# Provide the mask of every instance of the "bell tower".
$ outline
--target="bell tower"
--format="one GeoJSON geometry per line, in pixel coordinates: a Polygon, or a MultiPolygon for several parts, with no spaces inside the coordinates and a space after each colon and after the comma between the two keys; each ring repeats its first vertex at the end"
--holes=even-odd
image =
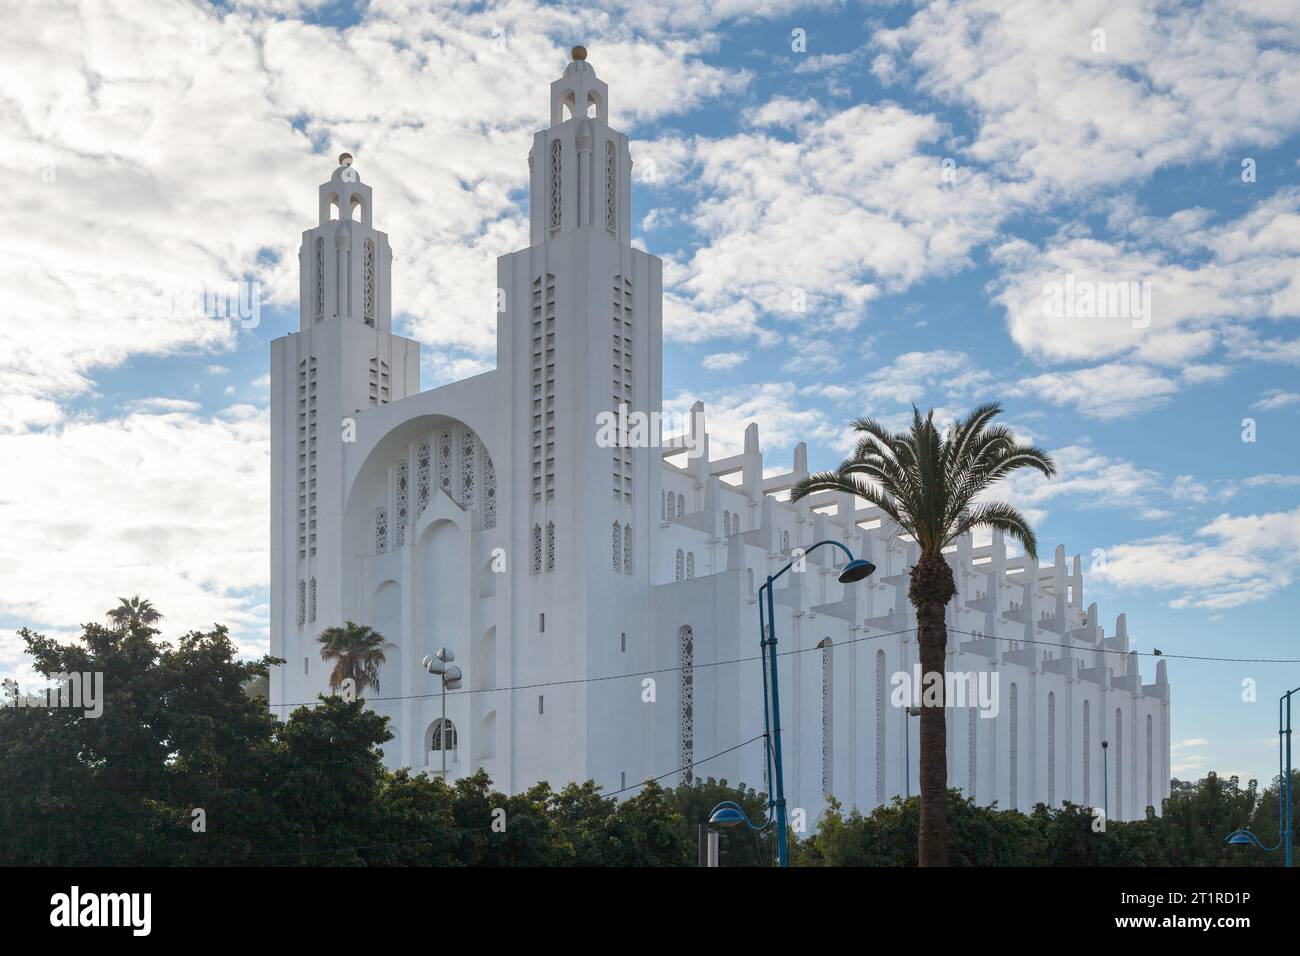
{"type": "MultiPolygon", "coordinates": [[[[561,76],[550,86],[549,125],[535,134],[530,155],[530,247],[498,259],[498,368],[511,405],[512,492],[518,508],[513,537],[520,584],[513,610],[519,672],[564,676],[619,673],[647,646],[650,624],[633,609],[649,607],[652,528],[657,528],[660,476],[658,449],[610,439],[600,422],[620,412],[656,413],[661,408],[661,260],[631,246],[631,163],[627,136],[609,126],[609,92],[579,46],[561,76]]],[[[540,760],[555,748],[522,740],[515,747],[519,780],[546,773],[565,779],[618,780],[620,772],[642,769],[616,765],[612,756],[635,746],[617,736],[646,726],[638,697],[608,686],[576,684],[548,691],[537,732],[581,742],[563,773],[540,760]]],[[[517,731],[525,736],[535,727],[531,721],[517,731]]]]}
{"type": "Polygon", "coordinates": [[[323,629],[342,622],[343,512],[343,442],[355,433],[356,417],[419,391],[419,343],[391,334],[391,251],[386,234],[373,227],[372,188],[361,181],[350,154],[343,152],[329,180],[318,188],[318,224],[303,232],[300,250],[300,329],[271,342],[271,586],[272,590],[271,653],[288,661],[271,671],[271,704],[307,702],[327,685],[316,639],[323,629]]]}

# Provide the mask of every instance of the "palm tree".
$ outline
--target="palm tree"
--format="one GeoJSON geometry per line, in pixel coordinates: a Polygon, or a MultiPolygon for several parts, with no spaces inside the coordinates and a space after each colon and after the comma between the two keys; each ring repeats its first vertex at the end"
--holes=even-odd
{"type": "Polygon", "coordinates": [[[385,655],[382,649],[386,639],[367,625],[359,625],[349,620],[341,627],[326,628],[318,637],[321,645],[320,655],[322,660],[335,662],[330,675],[330,689],[337,691],[345,679],[351,678],[354,682],[358,695],[368,687],[379,690],[379,669],[385,662],[385,655]]]}
{"type": "Polygon", "coordinates": [[[818,491],[848,491],[874,504],[919,544],[920,557],[910,572],[909,598],[916,611],[919,655],[923,673],[919,767],[921,799],[918,857],[921,866],[948,864],[946,750],[946,722],[943,697],[946,644],[945,606],[957,592],[953,573],[942,553],[944,548],[976,527],[999,530],[1021,543],[1030,560],[1036,559],[1036,538],[1026,518],[1009,504],[976,502],[993,483],[1022,468],[1032,468],[1051,478],[1056,470],[1052,459],[1040,448],[1019,443],[1007,428],[989,424],[1002,410],[1000,403],[987,403],[941,432],[933,423],[933,410],[923,420],[915,406],[913,424],[905,431],[893,434],[872,418],[855,420],[853,429],[862,434],[852,456],[835,471],[814,474],[797,483],[791,494],[794,500],[818,491]],[[937,694],[929,690],[936,678],[937,674],[937,694]]]}
{"type": "Polygon", "coordinates": [[[137,595],[129,599],[125,598],[119,598],[119,606],[107,612],[107,616],[116,628],[124,631],[143,626],[149,626],[157,622],[162,616],[153,606],[149,600],[143,600],[137,595]]]}

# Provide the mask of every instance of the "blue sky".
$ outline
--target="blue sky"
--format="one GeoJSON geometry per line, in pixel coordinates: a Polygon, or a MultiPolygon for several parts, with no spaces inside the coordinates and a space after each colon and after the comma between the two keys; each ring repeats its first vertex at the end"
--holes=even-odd
{"type": "MultiPolygon", "coordinates": [[[[18,54],[0,65],[0,168],[23,187],[4,209],[0,253],[11,288],[0,322],[0,455],[12,464],[0,479],[0,673],[24,674],[14,627],[67,634],[129,592],[151,595],[176,630],[227,621],[251,654],[266,648],[267,343],[296,327],[296,247],[338,151],[351,150],[393,244],[397,329],[425,343],[425,387],[492,367],[494,258],[526,244],[527,151],[569,47],[581,41],[611,94],[611,122],[633,138],[635,242],[665,259],[664,395],[675,410],[703,398],[720,454],[756,419],[770,467],[785,467],[795,441],[808,440],[814,469],[839,462],[848,419],[869,414],[900,425],[912,402],[950,416],[988,398],[1005,402],[1008,423],[1058,456],[1060,478],[1016,481],[1006,492],[1033,517],[1045,550],[1059,543],[1095,567],[1085,586],[1108,628],[1122,609],[1138,650],[1238,658],[1299,658],[1300,464],[1300,15],[1286,2],[797,3],[401,4],[139,3],[125,10],[32,3],[17,12],[18,54]],[[1046,316],[1046,287],[1070,274],[1085,282],[1149,282],[1149,323],[1046,316]],[[262,315],[257,327],[154,309],[160,289],[215,287],[240,278],[260,283],[262,315]]],[[[1300,682],[1300,665],[1174,661],[1175,775],[1275,773],[1275,697],[1300,682]],[[1258,703],[1242,702],[1242,680],[1256,680],[1258,703]]]]}

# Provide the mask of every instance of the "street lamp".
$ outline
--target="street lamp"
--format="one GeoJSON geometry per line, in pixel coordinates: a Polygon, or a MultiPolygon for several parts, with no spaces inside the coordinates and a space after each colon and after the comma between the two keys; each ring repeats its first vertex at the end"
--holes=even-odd
{"type": "Polygon", "coordinates": [[[442,687],[442,716],[439,728],[440,746],[442,753],[442,779],[446,782],[446,756],[448,740],[448,727],[446,719],[446,693],[448,689],[456,690],[461,687],[463,675],[460,667],[452,663],[455,659],[454,653],[445,647],[439,649],[434,656],[426,656],[422,663],[427,672],[440,678],[442,687]]]}
{"type": "Polygon", "coordinates": [[[1293,867],[1292,812],[1291,697],[1300,692],[1300,686],[1279,697],[1279,766],[1281,779],[1279,797],[1279,840],[1277,845],[1268,848],[1247,828],[1239,828],[1231,832],[1225,840],[1230,845],[1252,845],[1269,853],[1284,847],[1284,866],[1293,867]]]}
{"type": "Polygon", "coordinates": [[[701,835],[702,865],[708,867],[719,867],[719,849],[718,840],[719,828],[730,828],[743,824],[755,832],[762,833],[772,828],[773,821],[769,802],[769,819],[760,825],[750,821],[745,810],[736,801],[722,801],[712,810],[707,823],[701,825],[701,835]]]}
{"type": "MultiPolygon", "coordinates": [[[[770,746],[766,748],[769,774],[775,785],[775,798],[769,795],[770,807],[775,813],[779,866],[788,867],[788,845],[782,761],[780,715],[773,589],[774,582],[794,566],[793,559],[773,575],[769,575],[759,591],[760,632],[762,636],[760,647],[765,649],[764,672],[765,735],[770,746]],[[771,680],[770,710],[767,692],[767,677],[771,680]],[[763,593],[766,589],[766,621],[764,615],[763,593]]],[[[822,540],[805,549],[801,558],[817,548],[826,545],[838,547],[846,554],[848,561],[837,577],[840,582],[846,584],[860,581],[874,572],[876,568],[869,560],[856,559],[845,544],[831,540],[822,540]]]]}

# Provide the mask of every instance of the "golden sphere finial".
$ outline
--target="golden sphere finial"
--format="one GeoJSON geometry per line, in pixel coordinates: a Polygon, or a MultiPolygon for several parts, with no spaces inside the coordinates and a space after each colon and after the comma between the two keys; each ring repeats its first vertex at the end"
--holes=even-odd
{"type": "Polygon", "coordinates": [[[571,56],[574,61],[585,61],[587,55],[587,51],[585,47],[579,45],[572,48],[571,56]]]}

